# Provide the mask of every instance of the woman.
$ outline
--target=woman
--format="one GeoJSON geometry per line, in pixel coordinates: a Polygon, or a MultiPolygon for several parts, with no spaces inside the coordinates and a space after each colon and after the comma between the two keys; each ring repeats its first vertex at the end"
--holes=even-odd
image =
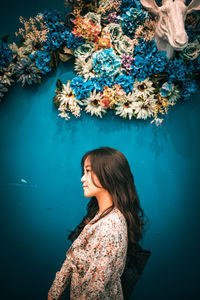
{"type": "Polygon", "coordinates": [[[60,271],[56,273],[56,276],[50,289],[48,295],[48,300],[59,299],[71,280],[70,293],[70,299],[118,299],[116,300],[124,299],[120,277],[121,277],[125,267],[127,255],[137,248],[132,246],[135,245],[139,247],[138,242],[142,237],[145,224],[144,219],[144,214],[141,208],[134,183],[134,180],[127,160],[123,154],[119,151],[108,147],[103,147],[87,152],[82,158],[81,163],[83,174],[81,180],[83,184],[84,197],[92,197],[87,206],[87,214],[82,221],[71,233],[68,238],[73,242],[66,255],[66,259],[63,264],[60,271]]]}

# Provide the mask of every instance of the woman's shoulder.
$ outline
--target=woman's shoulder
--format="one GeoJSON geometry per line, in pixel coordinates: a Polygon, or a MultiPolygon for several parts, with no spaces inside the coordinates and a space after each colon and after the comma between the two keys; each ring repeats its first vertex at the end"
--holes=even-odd
{"type": "Polygon", "coordinates": [[[116,207],[114,207],[114,209],[112,211],[97,222],[99,227],[102,228],[109,227],[110,229],[115,228],[115,229],[121,227],[125,227],[126,229],[127,225],[126,220],[124,216],[120,210],[116,207]]]}

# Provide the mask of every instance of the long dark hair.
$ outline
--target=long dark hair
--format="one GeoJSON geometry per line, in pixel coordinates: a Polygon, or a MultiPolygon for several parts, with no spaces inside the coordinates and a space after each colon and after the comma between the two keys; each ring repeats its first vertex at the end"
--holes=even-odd
{"type": "MultiPolygon", "coordinates": [[[[128,250],[127,254],[134,249],[141,249],[138,243],[143,237],[144,233],[144,227],[148,222],[148,218],[145,216],[140,204],[135,185],[133,176],[130,169],[129,164],[125,156],[118,150],[108,147],[100,147],[100,148],[89,151],[81,158],[82,175],[84,171],[84,163],[87,157],[89,158],[92,172],[96,175],[102,187],[110,193],[113,201],[113,205],[104,211],[99,217],[96,222],[112,211],[115,205],[119,209],[124,216],[127,222],[128,234],[128,250]]],[[[87,208],[87,214],[83,218],[80,224],[72,231],[68,237],[68,239],[72,241],[77,238],[87,223],[88,224],[94,217],[99,209],[96,197],[92,197],[88,203],[87,208]]]]}

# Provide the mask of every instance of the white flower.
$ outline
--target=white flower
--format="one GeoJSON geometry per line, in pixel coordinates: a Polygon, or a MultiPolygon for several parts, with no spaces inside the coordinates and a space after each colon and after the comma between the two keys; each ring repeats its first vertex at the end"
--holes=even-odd
{"type": "Polygon", "coordinates": [[[111,38],[112,41],[115,42],[121,39],[121,38],[123,31],[121,25],[115,23],[112,23],[108,24],[108,25],[104,27],[103,32],[108,32],[110,34],[111,38]]]}
{"type": "Polygon", "coordinates": [[[134,102],[133,103],[133,104],[137,120],[138,119],[147,119],[147,117],[151,117],[153,115],[156,104],[156,100],[152,97],[154,96],[150,96],[145,100],[142,99],[134,102]]]}
{"type": "Polygon", "coordinates": [[[84,18],[88,18],[90,22],[91,20],[93,23],[97,23],[99,26],[99,31],[101,31],[101,14],[99,14],[92,12],[88,12],[84,17],[84,18]]]}
{"type": "Polygon", "coordinates": [[[80,57],[79,57],[75,60],[75,64],[74,68],[78,75],[79,75],[83,77],[87,80],[93,78],[91,77],[95,77],[95,75],[92,71],[93,67],[93,61],[91,57],[87,62],[83,59],[80,57]]]}
{"type": "Polygon", "coordinates": [[[79,105],[82,102],[76,99],[70,86],[70,82],[68,82],[67,85],[63,84],[62,87],[62,91],[58,93],[57,98],[60,102],[58,110],[62,112],[58,115],[67,120],[70,118],[67,112],[65,111],[71,111],[72,114],[76,117],[80,117],[80,113],[81,109],[79,105]]]}
{"type": "Polygon", "coordinates": [[[154,92],[155,88],[152,86],[153,84],[152,80],[151,82],[148,78],[144,80],[140,82],[141,81],[135,80],[133,87],[133,91],[132,92],[134,93],[136,97],[143,97],[143,99],[145,99],[154,92]]]}
{"type": "Polygon", "coordinates": [[[89,56],[90,58],[93,52],[94,52],[94,48],[95,44],[93,42],[89,41],[86,42],[80,46],[75,49],[74,52],[74,56],[81,59],[86,60],[89,56]]]}
{"type": "Polygon", "coordinates": [[[125,54],[132,55],[133,54],[134,46],[133,40],[131,40],[128,36],[124,35],[120,37],[120,39],[114,42],[114,48],[121,56],[121,54],[125,54]]]}
{"type": "Polygon", "coordinates": [[[123,97],[123,101],[121,102],[116,103],[116,109],[115,107],[116,113],[116,115],[118,115],[124,118],[129,118],[129,120],[133,117],[135,108],[134,107],[134,103],[133,96],[130,92],[129,94],[123,97]]]}
{"type": "Polygon", "coordinates": [[[90,93],[90,97],[86,99],[82,100],[83,105],[87,106],[85,108],[85,110],[86,112],[92,114],[90,115],[95,115],[101,117],[102,119],[102,113],[104,114],[106,113],[106,109],[101,105],[101,96],[99,92],[97,95],[96,90],[94,90],[94,91],[90,93]]]}

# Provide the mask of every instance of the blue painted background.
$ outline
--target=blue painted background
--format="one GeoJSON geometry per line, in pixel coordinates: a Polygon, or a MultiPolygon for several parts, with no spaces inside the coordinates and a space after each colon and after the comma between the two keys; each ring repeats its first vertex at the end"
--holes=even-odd
{"type": "MultiPolygon", "coordinates": [[[[178,104],[171,108],[161,127],[149,124],[149,121],[127,121],[107,115],[103,120],[82,113],[82,118],[71,117],[69,121],[60,118],[52,101],[58,77],[64,82],[74,77],[73,60],[59,66],[58,70],[52,72],[43,80],[41,85],[22,88],[18,84],[12,87],[0,105],[0,191],[1,205],[0,209],[1,231],[1,297],[5,300],[36,300],[46,299],[48,291],[56,273],[60,268],[65,258],[66,252],[71,244],[67,239],[69,233],[82,219],[86,212],[87,198],[84,198],[80,180],[81,176],[80,159],[85,152],[100,146],[110,146],[122,151],[129,161],[135,180],[142,207],[150,220],[150,226],[147,230],[142,246],[153,252],[132,295],[133,300],[159,299],[199,299],[199,269],[200,263],[199,254],[200,250],[199,235],[200,186],[199,182],[200,144],[199,136],[200,124],[200,90],[191,99],[183,105],[178,104]]],[[[11,42],[18,25],[18,17],[21,15],[28,18],[45,9],[64,8],[63,1],[40,1],[28,2],[11,0],[0,12],[1,37],[11,31],[11,42]]]]}

